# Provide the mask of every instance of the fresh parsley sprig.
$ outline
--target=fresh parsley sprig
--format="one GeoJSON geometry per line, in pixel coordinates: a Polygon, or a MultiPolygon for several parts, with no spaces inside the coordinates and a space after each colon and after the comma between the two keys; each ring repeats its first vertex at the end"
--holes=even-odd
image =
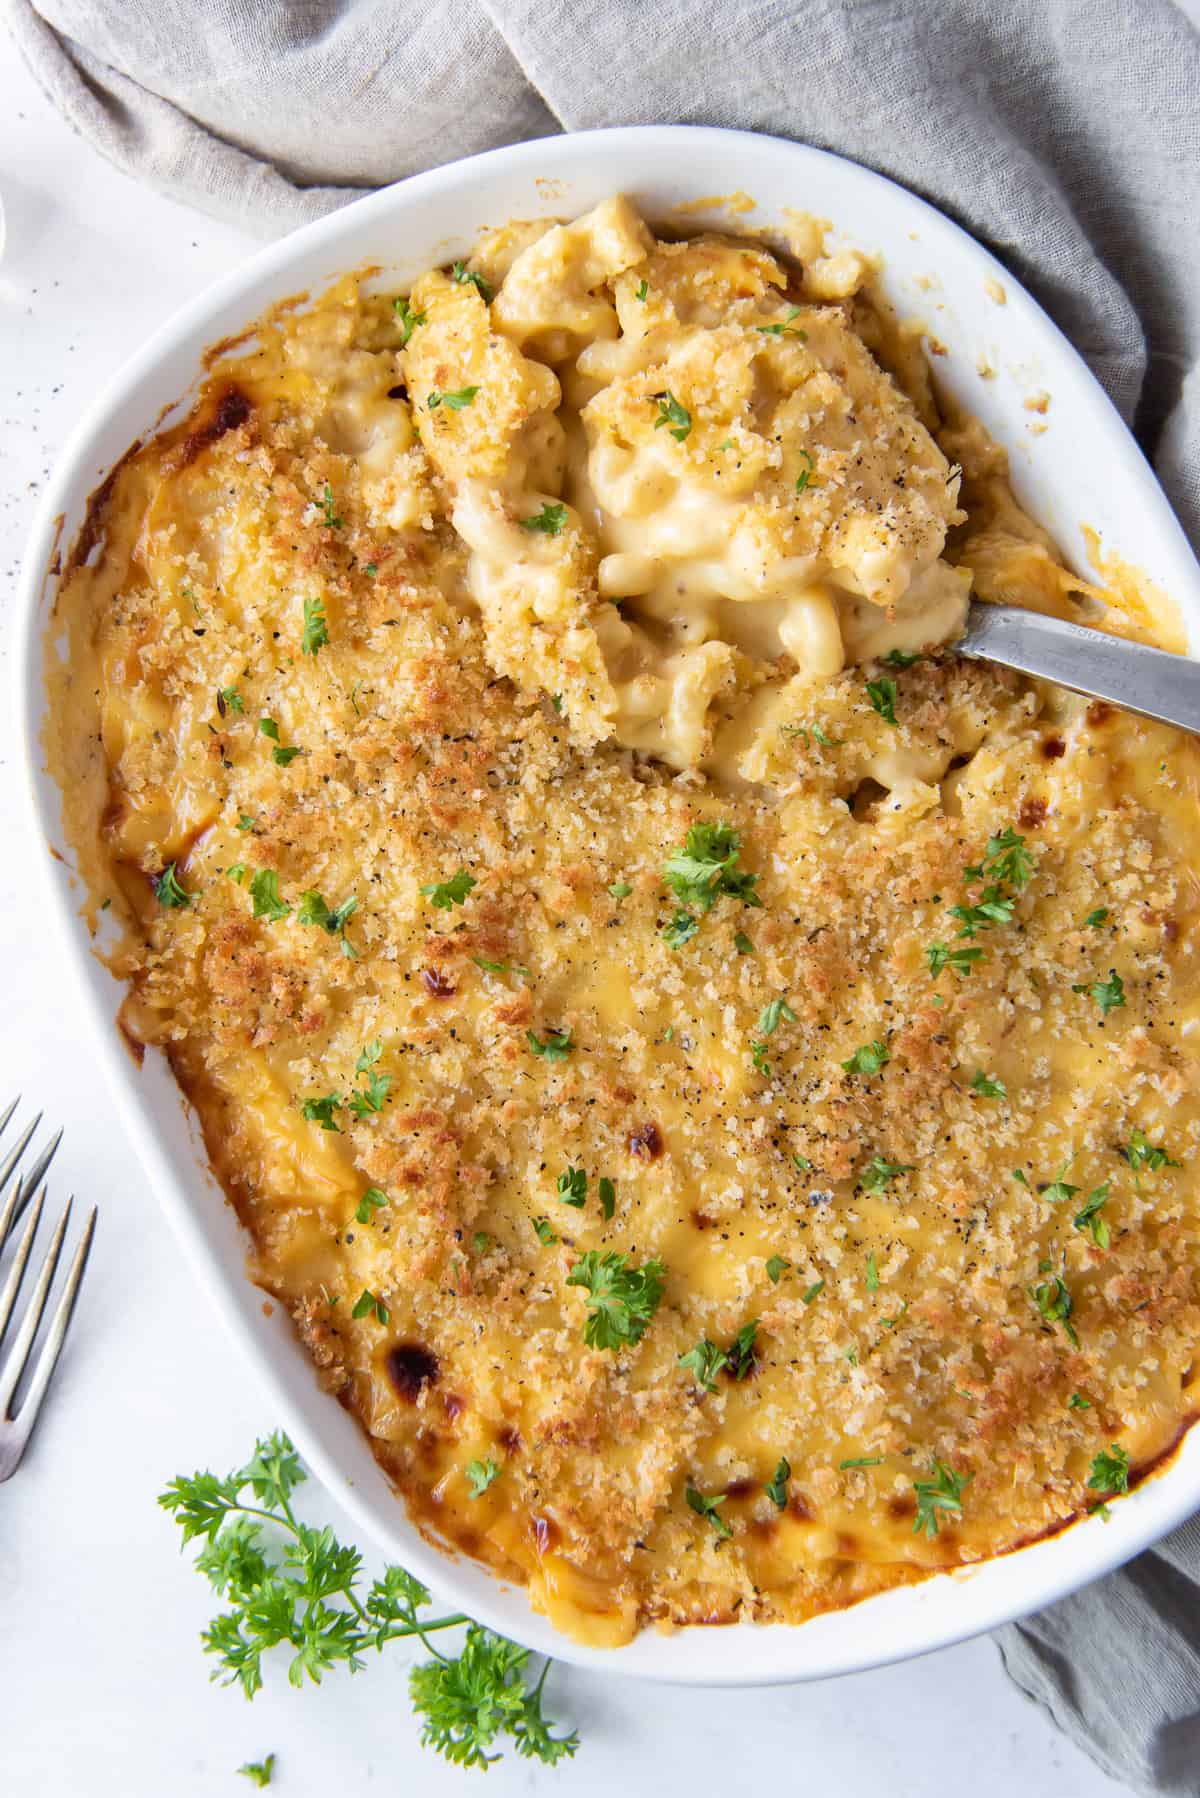
{"type": "Polygon", "coordinates": [[[667,1274],[662,1262],[652,1258],[639,1268],[630,1268],[625,1253],[590,1250],[575,1263],[565,1283],[587,1289],[588,1316],[584,1328],[584,1339],[589,1348],[615,1350],[640,1342],[659,1305],[667,1274]]]}
{"type": "Polygon", "coordinates": [[[277,1646],[293,1651],[287,1677],[297,1689],[340,1666],[359,1671],[370,1649],[379,1652],[392,1641],[418,1637],[434,1657],[410,1670],[410,1699],[422,1722],[422,1741],[457,1766],[485,1768],[500,1757],[493,1749],[506,1737],[517,1754],[553,1765],[577,1752],[577,1734],[555,1735],[541,1708],[548,1661],[534,1685],[525,1683],[529,1652],[458,1614],[421,1616],[432,1601],[429,1591],[403,1568],[389,1565],[364,1593],[360,1551],[340,1543],[329,1526],[318,1530],[297,1517],[291,1496],[307,1476],[289,1439],[280,1432],[258,1442],[247,1465],[221,1478],[207,1471],[175,1478],[157,1502],[180,1524],[184,1542],[203,1541],[196,1563],[226,1606],[201,1635],[204,1650],[216,1658],[213,1678],[253,1696],[263,1687],[264,1657],[277,1646]],[[445,1654],[431,1638],[439,1632],[465,1627],[465,1639],[458,1655],[445,1654]]]}

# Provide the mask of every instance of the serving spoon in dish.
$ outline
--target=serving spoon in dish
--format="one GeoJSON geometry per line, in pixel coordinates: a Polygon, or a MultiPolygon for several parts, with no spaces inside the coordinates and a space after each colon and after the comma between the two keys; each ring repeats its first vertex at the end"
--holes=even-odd
{"type": "Polygon", "coordinates": [[[957,653],[972,659],[990,661],[1027,674],[1045,678],[1070,689],[1192,732],[1200,732],[1200,662],[1049,616],[1018,608],[971,600],[965,632],[952,646],[957,653]]]}

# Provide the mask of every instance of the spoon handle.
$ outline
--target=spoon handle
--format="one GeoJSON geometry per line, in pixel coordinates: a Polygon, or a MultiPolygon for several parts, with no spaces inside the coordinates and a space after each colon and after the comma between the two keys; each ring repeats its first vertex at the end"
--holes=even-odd
{"type": "Polygon", "coordinates": [[[1200,732],[1200,662],[1031,611],[974,600],[970,603],[965,634],[953,645],[959,655],[990,661],[1028,674],[1043,677],[1068,688],[1194,732],[1200,732]]]}

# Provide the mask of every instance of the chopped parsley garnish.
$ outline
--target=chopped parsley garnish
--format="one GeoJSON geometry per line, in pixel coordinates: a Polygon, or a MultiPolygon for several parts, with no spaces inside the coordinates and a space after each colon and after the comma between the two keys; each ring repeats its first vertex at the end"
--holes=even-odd
{"type": "Polygon", "coordinates": [[[920,662],[925,658],[919,653],[906,652],[898,648],[893,648],[882,659],[885,664],[900,669],[906,669],[920,662]]]}
{"type": "Polygon", "coordinates": [[[336,512],[333,492],[330,484],[325,482],[321,503],[326,526],[335,529],[342,529],[344,521],[336,512]]]}
{"type": "Polygon", "coordinates": [[[897,723],[894,709],[897,692],[896,683],[889,677],[884,676],[866,683],[867,693],[873,710],[887,722],[895,727],[897,723]]]}
{"type": "Polygon", "coordinates": [[[565,1060],[575,1047],[570,1032],[554,1031],[547,1031],[544,1039],[539,1038],[533,1030],[527,1030],[526,1035],[527,1043],[534,1055],[552,1062],[565,1060]]]}
{"type": "Polygon", "coordinates": [[[256,871],[251,880],[249,889],[253,904],[253,915],[276,923],[290,916],[291,908],[283,902],[278,885],[278,874],[274,869],[263,868],[256,871]]]}
{"type": "Polygon", "coordinates": [[[219,714],[223,715],[226,709],[239,714],[244,714],[245,708],[243,699],[238,689],[232,685],[218,690],[217,698],[219,714]]]}
{"type": "Polygon", "coordinates": [[[885,1043],[877,1040],[861,1046],[846,1060],[841,1063],[843,1070],[849,1074],[877,1075],[890,1060],[890,1053],[885,1043]]]}
{"type": "Polygon", "coordinates": [[[1070,1396],[1068,1400],[1068,1409],[1075,1410],[1087,1410],[1092,1408],[1091,1403],[1082,1393],[1075,1391],[1070,1396]]]}
{"type": "Polygon", "coordinates": [[[671,436],[681,443],[690,435],[692,427],[692,416],[668,390],[651,396],[658,409],[658,415],[655,421],[655,429],[669,427],[671,436]]]}
{"type": "Polygon", "coordinates": [[[971,905],[956,905],[949,908],[950,915],[957,919],[960,926],[958,934],[959,938],[974,938],[980,930],[993,928],[997,925],[1011,923],[1016,901],[1014,897],[1002,894],[999,884],[994,883],[985,887],[978,903],[971,905]]]}
{"type": "Polygon", "coordinates": [[[751,1042],[752,1059],[756,1070],[765,1075],[769,1075],[770,1068],[766,1058],[767,1040],[773,1034],[782,1020],[794,1023],[798,1022],[796,1015],[788,1004],[786,995],[780,995],[768,1003],[761,1012],[756,1026],[761,1035],[751,1042]]]}
{"type": "Polygon", "coordinates": [[[813,1164],[810,1159],[802,1155],[797,1154],[793,1154],[792,1159],[793,1163],[798,1170],[804,1172],[812,1172],[813,1164]]]}
{"type": "Polygon", "coordinates": [[[662,934],[667,946],[673,950],[681,949],[699,930],[700,920],[684,909],[676,912],[672,918],[664,928],[662,934]]]}
{"type": "Polygon", "coordinates": [[[720,1514],[718,1508],[724,1501],[726,1495],[707,1496],[689,1483],[686,1489],[686,1503],[696,1514],[710,1522],[719,1538],[726,1539],[732,1536],[732,1530],[730,1526],[720,1514]]]}
{"type": "Polygon", "coordinates": [[[546,1247],[557,1243],[558,1238],[547,1218],[543,1217],[531,1220],[536,1235],[541,1243],[546,1247]]]}
{"type": "Polygon", "coordinates": [[[236,1770],[241,1775],[249,1778],[256,1787],[265,1788],[271,1783],[276,1757],[272,1752],[261,1762],[246,1762],[236,1770]]]}
{"type": "Polygon", "coordinates": [[[471,404],[479,391],[478,386],[469,386],[451,393],[445,393],[432,389],[427,396],[427,407],[431,412],[444,405],[450,410],[461,411],[471,404]]]}
{"type": "Polygon", "coordinates": [[[815,463],[813,458],[807,450],[801,449],[798,454],[805,461],[806,465],[796,480],[794,489],[797,496],[802,494],[812,485],[816,485],[812,481],[812,476],[815,471],[815,463]]]}
{"type": "Polygon", "coordinates": [[[390,1204],[387,1195],[378,1187],[370,1186],[363,1192],[355,1213],[356,1220],[361,1224],[366,1225],[372,1221],[376,1212],[390,1204]]]}
{"type": "MultiPolygon", "coordinates": [[[[738,831],[724,823],[699,823],[690,827],[683,848],[672,851],[663,867],[662,880],[682,904],[706,914],[721,897],[734,898],[749,906],[761,907],[762,903],[755,890],[759,876],[739,868],[741,840],[738,831]]],[[[664,930],[664,937],[670,948],[678,949],[695,934],[699,923],[688,908],[679,910],[664,930]]]]}
{"type": "Polygon", "coordinates": [[[382,1300],[368,1288],[364,1288],[354,1306],[351,1315],[357,1321],[373,1314],[380,1325],[386,1325],[390,1318],[390,1312],[382,1300]]]}
{"type": "Polygon", "coordinates": [[[632,893],[633,888],[626,880],[617,880],[610,884],[607,890],[610,896],[618,903],[632,893]]]}
{"type": "Polygon", "coordinates": [[[272,757],[276,764],[282,767],[287,767],[297,757],[303,753],[299,747],[291,746],[287,747],[277,746],[272,750],[272,757]]]}
{"type": "Polygon", "coordinates": [[[807,333],[791,323],[800,314],[801,308],[793,305],[789,310],[785,320],[755,327],[760,334],[782,337],[793,337],[803,342],[807,342],[807,333]]]}
{"type": "Polygon", "coordinates": [[[465,1469],[465,1474],[470,1490],[470,1498],[480,1498],[499,1476],[502,1469],[490,1457],[483,1461],[476,1459],[468,1463],[465,1469]]]}
{"type": "Polygon", "coordinates": [[[591,1348],[614,1350],[640,1341],[657,1309],[665,1282],[666,1270],[657,1259],[648,1260],[641,1268],[628,1267],[625,1253],[611,1251],[602,1255],[591,1249],[577,1261],[567,1278],[567,1284],[586,1288],[589,1314],[584,1329],[584,1341],[591,1348]]]}
{"type": "Polygon", "coordinates": [[[240,885],[244,881],[247,871],[246,865],[239,862],[228,866],[224,871],[227,877],[232,879],[240,885]]]}
{"type": "Polygon", "coordinates": [[[927,946],[926,953],[931,976],[935,979],[949,966],[960,978],[965,978],[971,971],[973,964],[983,958],[984,951],[977,946],[952,948],[941,942],[935,942],[927,946]]]}
{"type": "Polygon", "coordinates": [[[155,895],[160,905],[168,909],[181,909],[189,906],[196,895],[182,886],[177,877],[177,864],[172,860],[153,882],[155,895]]]}
{"type": "Polygon", "coordinates": [[[1079,1347],[1078,1336],[1070,1320],[1073,1309],[1073,1303],[1069,1290],[1061,1277],[1055,1276],[1030,1289],[1032,1299],[1043,1319],[1050,1324],[1061,1323],[1065,1334],[1074,1347],[1079,1347]]]}
{"type": "Polygon", "coordinates": [[[1128,1493],[1130,1466],[1128,1452],[1119,1443],[1112,1443],[1108,1451],[1101,1451],[1093,1459],[1087,1487],[1106,1496],[1110,1496],[1128,1493]]]}
{"type": "Polygon", "coordinates": [[[455,906],[463,904],[477,883],[465,868],[461,868],[446,882],[422,885],[420,889],[422,895],[428,898],[435,909],[448,910],[455,906]]]}
{"type": "Polygon", "coordinates": [[[350,918],[357,908],[357,899],[351,895],[332,911],[318,892],[310,890],[303,893],[297,909],[297,921],[302,925],[309,925],[321,928],[331,935],[340,937],[342,954],[349,959],[356,959],[356,951],[345,936],[345,931],[350,918]]]}
{"type": "Polygon", "coordinates": [[[678,1365],[694,1373],[697,1384],[710,1393],[717,1391],[716,1378],[729,1364],[727,1354],[708,1338],[704,1338],[678,1358],[678,1365]]]}
{"type": "Polygon", "coordinates": [[[484,971],[498,975],[510,974],[519,980],[528,981],[532,979],[529,969],[512,962],[497,961],[480,956],[473,956],[472,961],[484,971]]]}
{"type": "Polygon", "coordinates": [[[398,297],[392,302],[401,331],[401,348],[406,347],[415,329],[426,323],[426,312],[413,312],[407,297],[398,297]]]}
{"type": "Polygon", "coordinates": [[[871,1292],[878,1291],[880,1283],[875,1253],[872,1251],[868,1256],[866,1265],[865,1280],[866,1289],[871,1292]]]}
{"type": "Polygon", "coordinates": [[[777,1255],[773,1255],[766,1261],[766,1272],[772,1283],[778,1283],[784,1273],[789,1270],[792,1264],[787,1258],[777,1255]]]}
{"type": "Polygon", "coordinates": [[[1084,921],[1084,927],[1102,928],[1109,919],[1110,913],[1108,907],[1100,907],[1088,914],[1084,921]]]}
{"type": "Polygon", "coordinates": [[[780,1510],[785,1509],[787,1504],[787,1487],[791,1474],[791,1467],[787,1458],[781,1456],[778,1462],[771,1480],[765,1484],[764,1490],[771,1502],[780,1510]]]}
{"type": "Polygon", "coordinates": [[[256,821],[252,816],[243,813],[239,815],[236,828],[240,833],[253,832],[256,828],[256,821]]]}
{"type": "Polygon", "coordinates": [[[839,1471],[843,1471],[876,1467],[882,1464],[882,1456],[872,1456],[843,1459],[839,1464],[839,1471]]]}
{"type": "Polygon", "coordinates": [[[557,1176],[556,1187],[560,1201],[574,1208],[582,1209],[586,1202],[588,1178],[584,1169],[571,1166],[557,1176]]]}
{"type": "Polygon", "coordinates": [[[1144,1167],[1152,1171],[1158,1171],[1165,1166],[1178,1168],[1183,1164],[1171,1158],[1164,1147],[1152,1145],[1140,1128],[1135,1127],[1131,1132],[1129,1144],[1121,1151],[1131,1167],[1136,1171],[1144,1167]]]}
{"type": "Polygon", "coordinates": [[[932,1479],[913,1482],[917,1503],[917,1510],[912,1533],[924,1533],[928,1540],[936,1537],[939,1530],[939,1512],[961,1513],[961,1500],[963,1492],[974,1476],[961,1476],[935,1456],[932,1459],[932,1479]]]}
{"type": "Polygon", "coordinates": [[[303,600],[303,628],[301,646],[302,654],[315,657],[321,648],[329,642],[329,636],[322,598],[310,596],[303,600]]]}
{"type": "Polygon", "coordinates": [[[611,1220],[615,1214],[616,1198],[616,1191],[615,1184],[609,1177],[600,1177],[597,1186],[597,1192],[601,1207],[602,1215],[605,1220],[611,1220]]]}
{"type": "Polygon", "coordinates": [[[824,1289],[825,1285],[824,1279],[820,1279],[809,1286],[802,1295],[802,1301],[806,1306],[812,1304],[824,1289]]]}
{"type": "Polygon", "coordinates": [[[567,507],[560,503],[545,503],[538,513],[521,521],[521,528],[529,532],[557,536],[562,530],[567,521],[567,507]]]}
{"type": "Polygon", "coordinates": [[[469,270],[461,261],[455,261],[452,265],[452,276],[457,285],[474,285],[485,303],[490,303],[493,297],[493,290],[483,275],[476,271],[469,270]]]}
{"type": "Polygon", "coordinates": [[[356,1073],[366,1075],[366,1085],[362,1090],[352,1093],[348,1101],[350,1107],[360,1119],[381,1111],[392,1082],[390,1076],[376,1073],[375,1069],[382,1056],[382,1041],[377,1038],[363,1048],[356,1062],[356,1073]]]}
{"type": "Polygon", "coordinates": [[[866,1166],[859,1177],[859,1183],[865,1190],[873,1192],[884,1192],[893,1179],[905,1173],[915,1171],[912,1164],[892,1163],[877,1153],[866,1166]]]}
{"type": "Polygon", "coordinates": [[[481,1256],[487,1252],[491,1239],[487,1232],[481,1231],[475,1231],[472,1238],[472,1246],[475,1254],[481,1256]]]}
{"type": "Polygon", "coordinates": [[[733,938],[735,949],[739,955],[751,954],[755,953],[753,942],[744,932],[738,931],[733,938]]]}
{"type": "Polygon", "coordinates": [[[1003,1099],[1007,1097],[1006,1083],[1002,1079],[979,1070],[974,1075],[971,1082],[972,1091],[983,1098],[1003,1099]]]}
{"type": "Polygon", "coordinates": [[[1025,847],[1026,839],[1009,828],[988,838],[983,863],[964,869],[964,878],[969,880],[992,881],[1007,884],[1019,891],[1024,889],[1036,868],[1033,857],[1025,847]]]}
{"type": "Polygon", "coordinates": [[[1099,1006],[1102,1019],[1106,1019],[1110,1011],[1125,1007],[1126,1001],[1122,979],[1114,969],[1110,969],[1110,979],[1106,982],[1072,984],[1073,993],[1087,993],[1099,1006]]]}
{"type": "Polygon", "coordinates": [[[319,1098],[311,1098],[304,1101],[301,1107],[302,1115],[306,1120],[318,1123],[323,1130],[340,1134],[340,1128],[335,1117],[335,1112],[342,1107],[342,1100],[335,1092],[319,1098]]]}
{"type": "Polygon", "coordinates": [[[1110,1233],[1107,1222],[1100,1214],[1108,1199],[1110,1183],[1106,1181],[1089,1193],[1084,1205],[1073,1217],[1073,1227],[1078,1231],[1089,1234],[1097,1247],[1104,1249],[1110,1247],[1110,1233]]]}
{"type": "Polygon", "coordinates": [[[727,1352],[728,1367],[733,1378],[738,1381],[744,1380],[753,1369],[756,1361],[755,1348],[758,1326],[758,1320],[754,1319],[745,1324],[737,1333],[727,1352]]]}
{"type": "Polygon", "coordinates": [[[649,291],[647,281],[643,277],[635,291],[635,297],[638,301],[643,302],[647,300],[649,291]]]}
{"type": "Polygon", "coordinates": [[[270,717],[261,717],[259,721],[259,733],[273,741],[278,742],[280,737],[278,723],[270,717]]]}

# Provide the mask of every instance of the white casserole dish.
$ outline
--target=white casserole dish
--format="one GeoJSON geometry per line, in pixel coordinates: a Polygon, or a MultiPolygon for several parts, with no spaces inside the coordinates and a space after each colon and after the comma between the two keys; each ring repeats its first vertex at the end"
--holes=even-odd
{"type": "Polygon", "coordinates": [[[45,630],[56,587],[50,564],[79,531],[89,496],[125,451],[198,381],[204,347],[241,329],[271,303],[369,262],[398,282],[468,251],[481,228],[517,217],[576,215],[618,189],[660,223],[679,205],[740,188],[758,204],[739,216],[718,203],[687,211],[686,224],[746,230],[781,224],[787,207],[833,219],[836,239],[882,255],[884,289],[902,316],[924,319],[941,347],[935,374],[1010,450],[1016,496],[1053,534],[1075,569],[1091,575],[1084,525],[1173,596],[1193,651],[1200,651],[1200,574],[1180,528],[1134,441],[1081,359],[1010,274],[956,226],[890,181],[827,153],[760,136],[699,128],[639,127],[535,141],[441,168],[365,199],[263,251],[185,308],[146,344],[85,414],[46,489],[24,564],[19,592],[21,717],[35,830],[65,953],[76,968],[95,1050],[152,1185],[227,1328],[267,1387],[269,1410],[364,1532],[453,1604],[520,1642],[579,1664],[664,1680],[731,1685],[792,1681],[864,1669],[949,1644],[1042,1606],[1126,1560],[1200,1507],[1200,1429],[1191,1432],[1170,1464],[1113,1507],[1110,1523],[1094,1518],[1010,1555],[891,1592],[798,1626],[748,1626],[660,1634],[650,1631],[615,1652],[581,1647],[558,1636],[516,1590],[470,1562],[445,1556],[421,1539],[376,1464],[356,1423],[318,1387],[312,1366],[278,1307],[270,1317],[244,1273],[244,1238],[207,1165],[200,1135],[161,1056],[152,1050],[138,1071],[114,1024],[122,991],[93,955],[61,827],[59,793],[43,767],[45,630]],[[1051,396],[1044,415],[1024,405],[1041,391],[1051,396]]]}

